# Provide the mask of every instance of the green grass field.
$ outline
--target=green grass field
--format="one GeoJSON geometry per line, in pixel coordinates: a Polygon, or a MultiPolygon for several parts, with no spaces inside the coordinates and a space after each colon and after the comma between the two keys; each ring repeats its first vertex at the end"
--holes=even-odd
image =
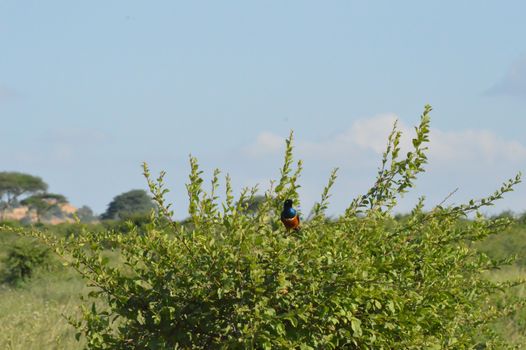
{"type": "MultiPolygon", "coordinates": [[[[75,330],[67,321],[64,315],[72,316],[79,315],[80,295],[86,295],[88,291],[84,281],[72,269],[64,267],[57,262],[51,270],[37,269],[33,277],[16,285],[0,284],[0,349],[79,349],[83,347],[83,339],[78,342],[75,338],[75,330]]],[[[526,224],[517,224],[505,234],[492,237],[481,243],[479,248],[494,257],[502,257],[512,254],[517,254],[518,258],[514,265],[499,270],[488,272],[488,279],[503,281],[526,277],[526,224]]],[[[495,323],[495,331],[505,336],[521,349],[526,342],[526,310],[517,310],[516,313],[495,323]]],[[[0,263],[5,260],[8,248],[22,239],[12,233],[0,233],[0,263]]],[[[526,285],[519,285],[503,295],[496,298],[495,302],[505,303],[515,297],[526,297],[526,285]]],[[[0,265],[0,271],[5,270],[5,266],[0,265]]],[[[113,255],[112,260],[116,260],[113,255]]]]}
{"type": "MultiPolygon", "coordinates": [[[[513,227],[503,234],[495,236],[491,236],[482,243],[479,248],[493,258],[502,258],[514,254],[517,258],[514,264],[499,270],[493,271],[488,273],[488,278],[497,281],[505,281],[521,279],[526,279],[526,225],[523,223],[517,223],[513,227]]],[[[499,333],[504,335],[506,339],[510,340],[520,348],[526,348],[526,309],[521,310],[517,310],[515,314],[495,324],[495,330],[499,333]]],[[[526,285],[523,284],[512,288],[508,293],[499,298],[499,302],[505,303],[512,298],[522,297],[526,297],[526,285]]]]}
{"type": "MultiPolygon", "coordinates": [[[[501,320],[495,324],[495,330],[500,334],[501,334],[512,343],[517,345],[519,349],[526,348],[526,310],[517,310],[516,314],[501,320]]],[[[526,269],[515,265],[507,268],[489,273],[488,277],[493,280],[498,281],[507,281],[521,278],[526,280],[526,269]]],[[[526,286],[523,285],[511,288],[513,289],[498,299],[498,302],[506,302],[508,299],[518,297],[526,298],[526,286]]]]}
{"type": "Polygon", "coordinates": [[[44,273],[16,287],[3,286],[0,290],[0,322],[2,330],[0,334],[0,349],[73,349],[82,348],[82,343],[77,342],[75,338],[75,330],[67,321],[63,315],[76,315],[80,301],[79,295],[86,294],[87,290],[83,281],[71,271],[61,270],[60,273],[44,273]]]}

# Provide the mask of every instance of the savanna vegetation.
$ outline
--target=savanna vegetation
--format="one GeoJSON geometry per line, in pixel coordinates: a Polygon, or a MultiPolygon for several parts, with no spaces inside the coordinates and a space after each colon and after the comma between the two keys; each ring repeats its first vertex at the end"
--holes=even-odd
{"type": "Polygon", "coordinates": [[[138,220],[149,215],[150,210],[156,208],[152,200],[144,190],[136,189],[125,192],[115,196],[109,204],[107,210],[99,216],[95,215],[89,206],[83,206],[78,209],[69,206],[68,211],[64,212],[63,207],[68,205],[68,200],[64,195],[47,192],[48,186],[40,177],[20,172],[0,172],[0,220],[12,220],[14,209],[26,209],[23,215],[18,214],[18,220],[27,223],[42,222],[53,223],[52,218],[58,219],[53,222],[60,222],[71,221],[73,211],[75,211],[75,216],[82,222],[88,223],[103,220],[110,225],[109,221],[138,220]],[[36,220],[31,217],[31,213],[36,214],[36,220]]]}
{"type": "Polygon", "coordinates": [[[431,107],[427,106],[415,131],[411,151],[402,156],[399,145],[401,134],[394,126],[375,181],[367,192],[351,201],[346,211],[338,218],[328,218],[325,213],[329,203],[331,187],[337,179],[337,169],[330,173],[327,185],[299,231],[286,231],[278,219],[285,198],[299,202],[298,192],[302,163],[293,161],[292,136],[287,140],[285,158],[279,177],[262,196],[256,188],[245,189],[235,198],[229,176],[225,176],[223,202],[219,202],[220,172],[215,170],[208,192],[196,159],[190,158],[191,170],[187,186],[189,201],[189,220],[173,222],[173,209],[165,200],[164,172],[154,179],[145,163],[144,174],[155,205],[150,215],[130,216],[127,222],[110,221],[97,224],[67,224],[50,227],[39,225],[30,227],[12,223],[2,225],[0,259],[2,279],[0,294],[0,347],[22,349],[34,347],[65,349],[163,349],[186,348],[326,349],[335,348],[364,349],[501,349],[526,344],[524,301],[526,224],[523,216],[504,215],[487,218],[479,212],[492,204],[520,183],[520,174],[512,178],[488,197],[451,207],[442,202],[426,211],[422,198],[408,215],[394,216],[398,197],[412,188],[417,175],[425,169],[431,107]]]}
{"type": "Polygon", "coordinates": [[[0,202],[3,202],[5,206],[9,206],[18,202],[19,197],[25,194],[30,194],[44,192],[47,190],[48,186],[40,177],[30,175],[18,172],[0,172],[0,202]]]}

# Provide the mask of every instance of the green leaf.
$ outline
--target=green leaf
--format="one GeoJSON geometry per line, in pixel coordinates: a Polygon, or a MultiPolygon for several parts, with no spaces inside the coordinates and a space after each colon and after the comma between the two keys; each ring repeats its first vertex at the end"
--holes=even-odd
{"type": "Polygon", "coordinates": [[[351,321],[351,328],[353,331],[353,337],[361,337],[362,335],[362,331],[361,324],[362,324],[360,320],[356,318],[352,318],[351,321]]]}

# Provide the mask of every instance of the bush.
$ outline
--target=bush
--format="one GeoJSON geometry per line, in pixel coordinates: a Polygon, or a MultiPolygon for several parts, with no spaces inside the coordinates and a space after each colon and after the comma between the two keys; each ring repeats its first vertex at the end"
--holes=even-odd
{"type": "Polygon", "coordinates": [[[13,285],[17,285],[22,281],[32,277],[34,273],[37,269],[47,269],[51,267],[53,263],[53,259],[49,247],[39,244],[33,240],[20,239],[11,246],[7,248],[7,253],[2,262],[2,269],[1,273],[3,282],[13,285]]]}
{"type": "Polygon", "coordinates": [[[247,206],[256,195],[256,188],[244,190],[236,200],[232,194],[230,179],[226,177],[226,199],[220,206],[217,202],[219,171],[214,172],[210,194],[203,191],[203,181],[196,159],[190,158],[191,170],[188,186],[190,225],[181,225],[171,220],[169,231],[158,223],[173,216],[170,206],[165,203],[164,171],[154,182],[145,163],[144,174],[159,210],[144,234],[134,229],[126,234],[86,231],[71,240],[57,240],[36,230],[30,233],[51,245],[61,254],[70,257],[71,264],[97,289],[89,295],[94,301],[91,308],[84,308],[82,319],[70,321],[86,339],[89,349],[247,348],[268,349],[322,349],[339,348],[366,349],[479,348],[501,346],[489,327],[492,321],[514,310],[523,301],[507,305],[491,304],[492,296],[513,283],[493,283],[484,278],[483,273],[510,261],[494,261],[473,248],[472,243],[499,232],[510,223],[507,218],[489,219],[477,214],[475,220],[458,222],[469,214],[493,203],[520,181],[520,175],[510,181],[488,198],[450,207],[439,205],[424,213],[422,199],[407,218],[395,220],[391,214],[398,197],[409,189],[426,162],[425,145],[428,141],[430,107],[426,106],[413,141],[413,150],[400,160],[400,133],[394,126],[374,186],[364,195],[353,200],[343,215],[335,220],[326,220],[324,213],[327,207],[330,189],[336,178],[336,170],[332,173],[320,199],[299,232],[287,232],[278,219],[284,199],[291,198],[298,204],[297,188],[302,165],[300,160],[293,169],[292,136],[287,140],[285,159],[280,178],[268,192],[254,214],[247,206]],[[100,242],[112,241],[125,262],[123,267],[109,265],[100,242]]]}

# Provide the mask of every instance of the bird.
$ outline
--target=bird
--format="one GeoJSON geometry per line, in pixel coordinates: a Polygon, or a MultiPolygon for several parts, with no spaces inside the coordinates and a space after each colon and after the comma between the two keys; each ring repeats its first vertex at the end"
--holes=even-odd
{"type": "Polygon", "coordinates": [[[292,229],[296,231],[300,230],[300,221],[298,212],[292,207],[293,203],[291,199],[287,199],[284,203],[283,210],[281,213],[281,220],[284,225],[287,229],[288,230],[292,229]]]}

